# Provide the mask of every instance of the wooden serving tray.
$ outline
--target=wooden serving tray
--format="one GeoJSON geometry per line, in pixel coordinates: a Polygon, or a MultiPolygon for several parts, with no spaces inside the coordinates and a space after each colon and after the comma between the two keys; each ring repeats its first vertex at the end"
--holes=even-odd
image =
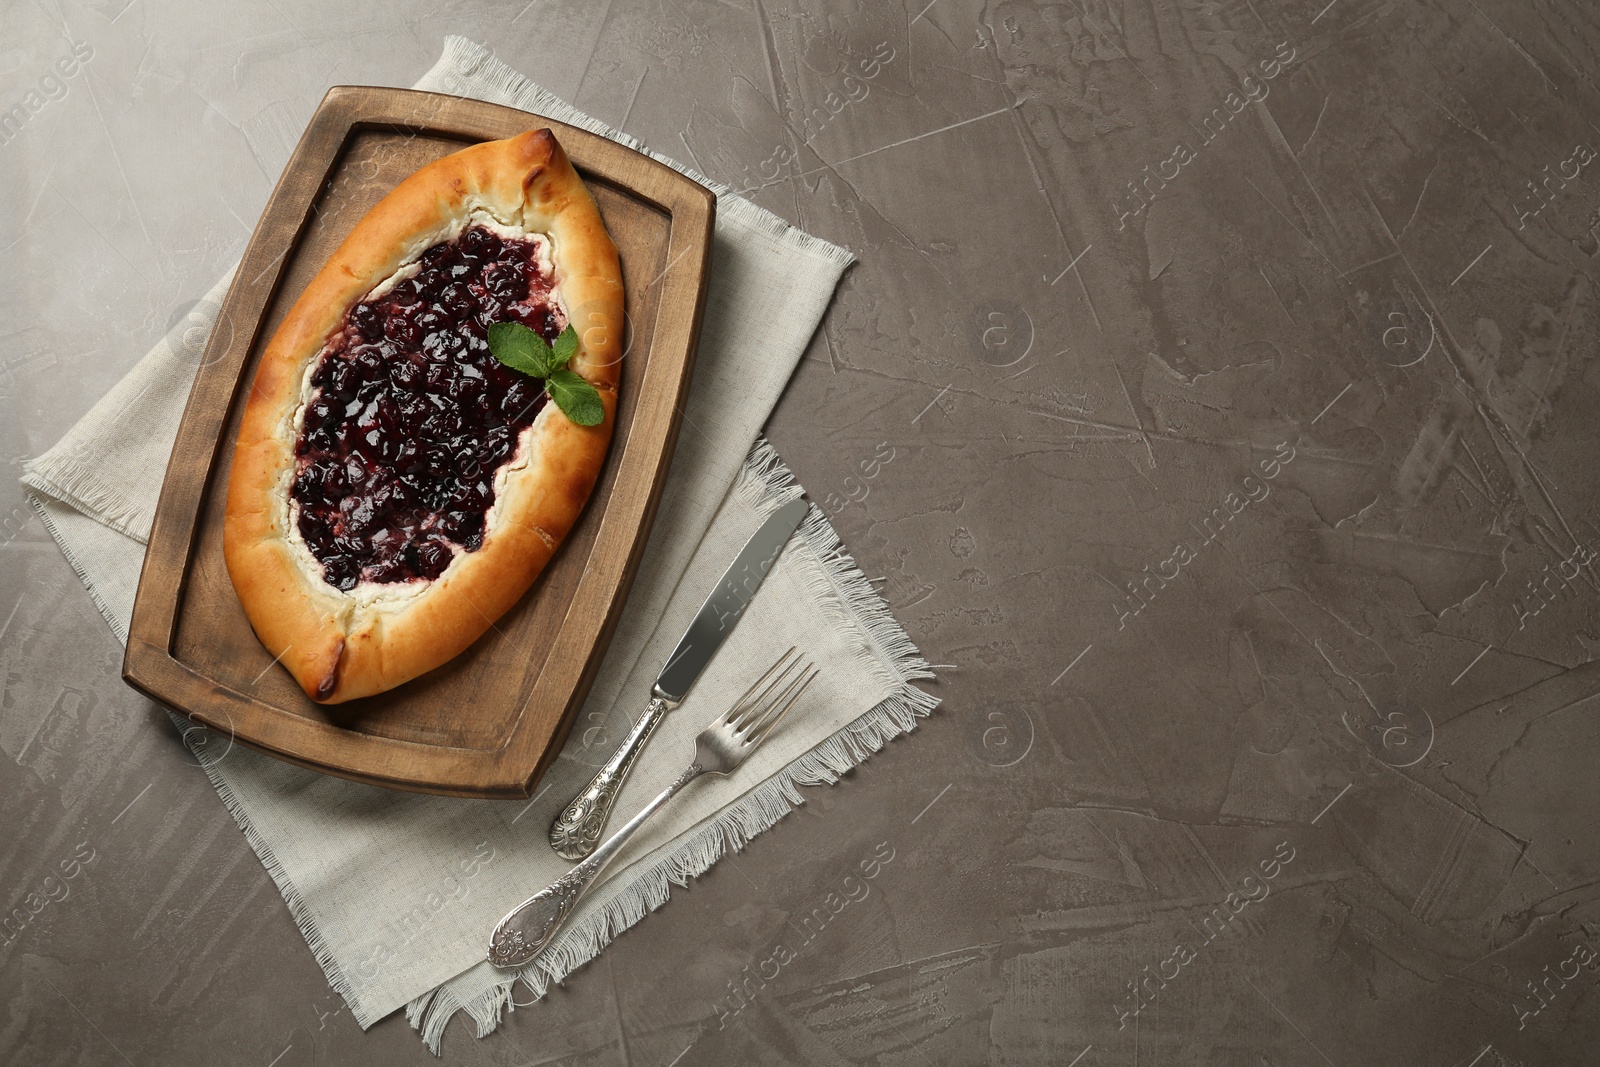
{"type": "Polygon", "coordinates": [[[558,752],[600,666],[640,558],[672,455],[705,302],[715,204],[713,193],[672,169],[610,140],[550,119],[483,102],[407,90],[342,86],[328,91],[266,205],[220,314],[193,387],[163,486],[134,607],[122,676],[134,687],[207,727],[276,757],[353,780],[406,790],[474,797],[527,797],[558,752]],[[594,195],[621,255],[629,323],[616,428],[604,472],[579,521],[527,595],[471,648],[439,669],[385,694],[330,707],[312,703],[256,639],[228,577],[222,554],[223,513],[236,431],[258,358],[293,302],[360,217],[399,181],[427,163],[467,145],[545,126],[552,129],[594,195]]]}

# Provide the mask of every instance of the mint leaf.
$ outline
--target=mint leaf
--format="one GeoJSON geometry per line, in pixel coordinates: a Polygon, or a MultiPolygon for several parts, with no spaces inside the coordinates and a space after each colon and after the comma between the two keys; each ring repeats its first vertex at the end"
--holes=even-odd
{"type": "Polygon", "coordinates": [[[604,408],[597,390],[574,371],[563,367],[549,375],[546,382],[548,392],[559,408],[574,422],[584,426],[598,425],[604,419],[604,408]]]}
{"type": "Polygon", "coordinates": [[[604,408],[600,396],[593,386],[567,366],[579,347],[578,335],[570,324],[558,335],[553,349],[534,331],[517,322],[497,322],[488,326],[487,339],[491,353],[501,364],[531,377],[545,379],[547,392],[566,416],[579,425],[594,427],[604,420],[604,408]]]}
{"type": "Polygon", "coordinates": [[[570,322],[555,340],[553,348],[554,358],[552,364],[552,370],[558,370],[567,366],[572,356],[576,354],[578,347],[578,336],[570,322]]]}
{"type": "Polygon", "coordinates": [[[487,340],[491,353],[504,365],[531,377],[546,378],[552,372],[553,355],[551,349],[537,333],[522,324],[513,322],[498,322],[490,325],[487,332],[487,340]]]}

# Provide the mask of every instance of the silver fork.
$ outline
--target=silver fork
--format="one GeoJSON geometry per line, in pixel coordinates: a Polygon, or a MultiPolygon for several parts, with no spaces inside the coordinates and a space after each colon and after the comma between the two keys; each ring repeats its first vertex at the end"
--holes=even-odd
{"type": "Polygon", "coordinates": [[[507,967],[526,965],[548,946],[603,868],[651,816],[691,782],[705,774],[728,775],[738,768],[766,738],[819,672],[792,647],[728,709],[696,737],[696,756],[689,768],[590,855],[554,883],[521,904],[498,923],[491,937],[487,958],[493,965],[507,967]]]}

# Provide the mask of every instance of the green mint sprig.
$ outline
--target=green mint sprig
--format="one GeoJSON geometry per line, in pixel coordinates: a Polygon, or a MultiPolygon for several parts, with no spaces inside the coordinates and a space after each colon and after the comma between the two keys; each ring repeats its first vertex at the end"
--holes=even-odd
{"type": "Polygon", "coordinates": [[[490,325],[487,332],[488,345],[495,358],[511,369],[545,382],[547,393],[565,415],[580,426],[598,425],[605,417],[602,402],[596,389],[567,365],[578,348],[578,336],[570,323],[557,338],[553,347],[531,328],[515,322],[498,322],[490,325]]]}

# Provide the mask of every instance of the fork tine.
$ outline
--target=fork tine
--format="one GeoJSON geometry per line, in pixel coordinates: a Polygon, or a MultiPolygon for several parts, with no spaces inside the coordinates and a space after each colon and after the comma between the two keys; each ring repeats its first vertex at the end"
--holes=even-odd
{"type": "Polygon", "coordinates": [[[731,725],[735,733],[741,735],[746,734],[776,701],[781,700],[788,689],[792,688],[794,675],[797,671],[803,674],[806,666],[802,658],[796,657],[752,700],[731,725]]]}
{"type": "Polygon", "coordinates": [[[785,690],[778,700],[758,721],[751,725],[745,743],[752,747],[761,744],[776,727],[781,719],[798,700],[805,690],[820,673],[819,669],[812,668],[807,662],[803,667],[801,676],[785,690]],[[808,668],[810,673],[803,673],[808,668]]]}
{"type": "Polygon", "coordinates": [[[756,680],[734,704],[715,721],[722,723],[732,723],[737,719],[743,717],[753,703],[758,703],[761,698],[757,695],[767,684],[776,672],[787,669],[787,660],[798,651],[796,646],[791,646],[761,677],[756,680]]]}
{"type": "Polygon", "coordinates": [[[770,717],[775,709],[785,706],[798,687],[802,687],[810,681],[806,673],[811,669],[811,665],[803,660],[797,660],[793,666],[798,667],[798,672],[791,677],[789,671],[780,677],[781,686],[777,683],[770,687],[765,702],[740,725],[740,732],[747,735],[756,729],[770,717]]]}

